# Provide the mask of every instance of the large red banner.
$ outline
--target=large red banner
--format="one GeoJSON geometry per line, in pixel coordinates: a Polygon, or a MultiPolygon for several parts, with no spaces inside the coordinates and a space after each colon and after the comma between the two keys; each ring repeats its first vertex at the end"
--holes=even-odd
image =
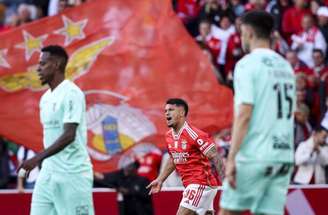
{"type": "Polygon", "coordinates": [[[181,97],[188,101],[191,109],[189,119],[191,123],[201,128],[214,130],[230,126],[232,115],[232,91],[218,84],[212,71],[212,66],[206,56],[198,47],[185,30],[181,22],[173,12],[170,0],[94,0],[53,17],[48,17],[0,35],[0,135],[38,151],[42,148],[42,130],[39,120],[39,99],[48,86],[41,86],[36,71],[40,49],[51,44],[63,45],[71,56],[66,72],[67,78],[73,80],[87,95],[88,149],[97,171],[108,171],[118,167],[129,156],[120,156],[129,153],[139,153],[155,149],[155,145],[160,147],[164,145],[162,137],[167,129],[163,115],[163,109],[166,99],[172,97],[181,97]]]}

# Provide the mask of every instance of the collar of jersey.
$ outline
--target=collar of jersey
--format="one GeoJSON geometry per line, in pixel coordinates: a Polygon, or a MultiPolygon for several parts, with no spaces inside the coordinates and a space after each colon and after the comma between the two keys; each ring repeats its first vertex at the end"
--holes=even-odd
{"type": "Polygon", "coordinates": [[[175,134],[173,128],[171,129],[173,138],[174,139],[176,140],[179,139],[181,134],[187,125],[187,122],[185,121],[184,125],[181,127],[178,133],[179,134],[175,134]]]}
{"type": "Polygon", "coordinates": [[[59,91],[60,91],[60,89],[64,87],[68,81],[69,80],[64,79],[66,80],[64,80],[52,91],[50,88],[49,90],[51,94],[53,94],[59,91]]]}
{"type": "Polygon", "coordinates": [[[267,48],[256,48],[254,49],[253,49],[251,53],[253,54],[254,53],[264,53],[262,52],[270,53],[275,52],[271,49],[267,48]]]}

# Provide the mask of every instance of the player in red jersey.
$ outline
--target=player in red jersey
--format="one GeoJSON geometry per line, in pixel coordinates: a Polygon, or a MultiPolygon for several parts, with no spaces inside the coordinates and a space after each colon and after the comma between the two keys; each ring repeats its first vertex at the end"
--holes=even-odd
{"type": "Polygon", "coordinates": [[[218,183],[211,169],[211,161],[215,162],[217,170],[222,178],[223,176],[222,163],[213,141],[208,134],[188,124],[186,120],[188,112],[188,105],[184,100],[177,98],[167,100],[165,108],[165,114],[167,121],[167,125],[171,128],[166,135],[167,148],[170,155],[170,159],[167,163],[164,169],[156,179],[149,184],[147,188],[151,188],[150,194],[159,192],[161,190],[162,184],[171,173],[176,169],[180,175],[185,188],[181,202],[178,210],[177,215],[193,215],[197,214],[201,215],[208,214],[213,214],[213,201],[216,195],[218,183]]]}

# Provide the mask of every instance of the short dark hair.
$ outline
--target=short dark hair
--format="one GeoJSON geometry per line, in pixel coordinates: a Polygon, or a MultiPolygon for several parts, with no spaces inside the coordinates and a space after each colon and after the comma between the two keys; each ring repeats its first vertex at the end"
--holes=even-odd
{"type": "Polygon", "coordinates": [[[272,31],[273,31],[274,24],[274,20],[272,16],[268,13],[264,11],[261,11],[256,10],[245,13],[241,18],[243,24],[251,26],[254,30],[255,33],[258,38],[265,39],[270,39],[272,31]]]}
{"type": "Polygon", "coordinates": [[[325,56],[324,52],[320,49],[316,48],[314,49],[313,49],[312,53],[318,52],[319,53],[323,56],[325,56]]]}
{"type": "Polygon", "coordinates": [[[180,98],[171,98],[167,100],[166,103],[167,104],[175,105],[177,106],[181,106],[183,107],[185,112],[185,116],[189,115],[188,114],[189,107],[188,106],[188,105],[186,101],[180,98]]]}
{"type": "Polygon", "coordinates": [[[199,20],[198,24],[200,25],[202,23],[206,23],[210,25],[212,24],[212,21],[209,19],[207,18],[203,18],[199,20]]]}
{"type": "Polygon", "coordinates": [[[50,45],[41,49],[41,52],[46,52],[50,53],[50,56],[53,56],[58,58],[61,59],[61,66],[60,70],[64,72],[68,61],[69,56],[64,48],[58,45],[50,45]]]}

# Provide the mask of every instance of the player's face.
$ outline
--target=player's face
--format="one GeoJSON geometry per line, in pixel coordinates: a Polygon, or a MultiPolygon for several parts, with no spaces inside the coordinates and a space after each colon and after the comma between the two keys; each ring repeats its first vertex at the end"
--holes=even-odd
{"type": "Polygon", "coordinates": [[[183,107],[178,106],[170,104],[166,104],[165,109],[165,116],[167,121],[167,125],[168,127],[172,127],[174,128],[184,117],[184,111],[183,107]]]}
{"type": "Polygon", "coordinates": [[[248,53],[250,50],[250,45],[251,31],[250,27],[246,25],[242,24],[241,27],[241,38],[242,48],[245,53],[248,53]]]}
{"type": "Polygon", "coordinates": [[[53,79],[55,72],[55,67],[54,62],[48,52],[43,52],[40,56],[39,64],[37,70],[40,80],[42,84],[42,85],[50,83],[53,79]]]}

